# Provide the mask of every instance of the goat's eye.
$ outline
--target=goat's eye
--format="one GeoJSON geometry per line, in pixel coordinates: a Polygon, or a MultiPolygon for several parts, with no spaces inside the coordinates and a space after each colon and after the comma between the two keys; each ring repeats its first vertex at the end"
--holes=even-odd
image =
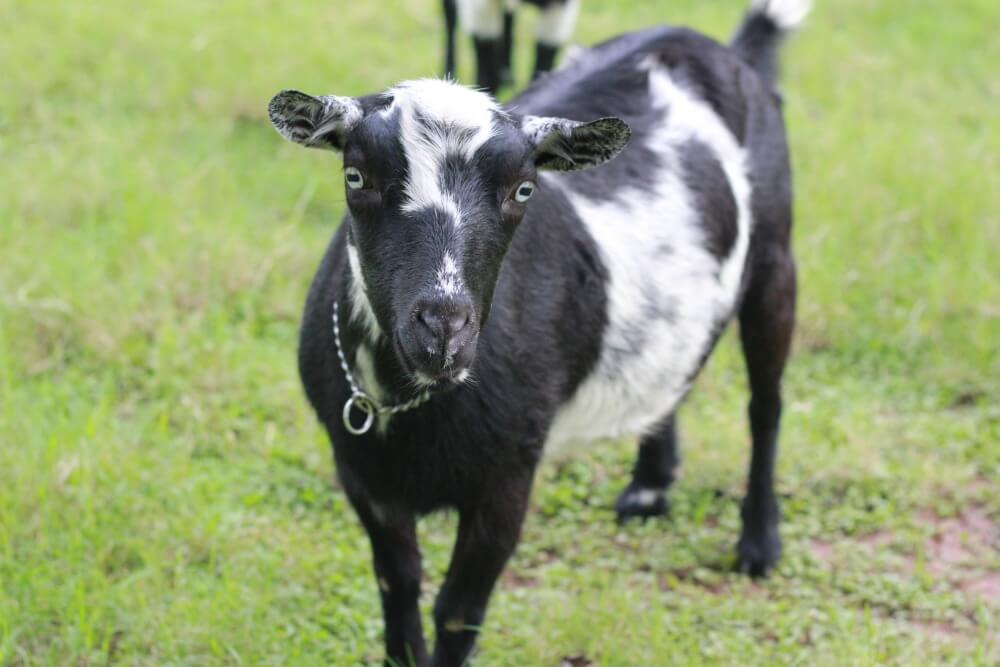
{"type": "Polygon", "coordinates": [[[350,189],[357,190],[362,189],[365,184],[365,180],[360,170],[355,167],[346,167],[344,171],[345,179],[347,185],[350,189]]]}
{"type": "Polygon", "coordinates": [[[525,181],[520,184],[515,192],[514,198],[517,202],[522,203],[526,202],[532,195],[535,189],[535,184],[530,181],[525,181]]]}

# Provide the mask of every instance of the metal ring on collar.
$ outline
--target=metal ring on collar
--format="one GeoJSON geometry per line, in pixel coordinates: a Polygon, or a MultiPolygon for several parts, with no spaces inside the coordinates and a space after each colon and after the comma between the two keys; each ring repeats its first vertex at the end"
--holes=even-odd
{"type": "Polygon", "coordinates": [[[361,435],[367,433],[371,428],[373,424],[377,410],[372,400],[362,393],[354,393],[347,401],[344,406],[342,414],[343,422],[345,427],[348,432],[354,435],[361,435]],[[351,411],[355,407],[366,415],[364,421],[359,427],[355,427],[351,420],[351,411]]]}

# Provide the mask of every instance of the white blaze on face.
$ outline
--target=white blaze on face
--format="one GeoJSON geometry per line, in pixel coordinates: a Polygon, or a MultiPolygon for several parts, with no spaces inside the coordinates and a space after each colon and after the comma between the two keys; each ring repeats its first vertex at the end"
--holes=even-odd
{"type": "Polygon", "coordinates": [[[469,161],[482,145],[493,136],[494,115],[500,110],[494,100],[486,94],[443,80],[423,79],[403,83],[392,89],[393,102],[384,113],[388,115],[399,111],[400,139],[408,165],[409,176],[405,186],[406,200],[403,209],[410,212],[433,208],[446,212],[452,219],[454,225],[461,225],[463,210],[453,194],[442,189],[442,168],[447,155],[458,155],[469,161]]]}
{"type": "Polygon", "coordinates": [[[452,296],[458,293],[462,285],[457,265],[451,254],[446,252],[437,274],[437,281],[436,286],[439,292],[447,296],[452,296]]]}

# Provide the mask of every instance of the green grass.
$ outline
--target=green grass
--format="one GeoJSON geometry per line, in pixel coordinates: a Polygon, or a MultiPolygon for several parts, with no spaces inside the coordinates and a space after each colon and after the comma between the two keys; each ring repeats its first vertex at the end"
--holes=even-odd
{"type": "MultiPolygon", "coordinates": [[[[436,0],[384,2],[0,2],[0,285],[0,665],[349,665],[379,661],[381,624],[366,540],[335,484],[328,447],[302,395],[293,366],[297,324],[306,286],[344,205],[337,159],[283,143],[265,121],[265,102],[281,87],[356,95],[438,71],[441,34],[436,0]]],[[[756,584],[729,573],[748,453],[742,366],[734,336],[728,334],[681,415],[685,463],[670,519],[618,529],[610,508],[626,477],[635,445],[625,442],[541,473],[521,546],[493,599],[477,665],[558,665],[563,656],[582,655],[601,666],[711,664],[988,664],[1000,658],[1000,543],[1000,406],[1000,174],[998,5],[992,0],[820,1],[810,25],[786,50],[784,85],[797,179],[797,250],[802,278],[800,322],[788,376],[779,488],[784,499],[786,556],[772,579],[756,584]]],[[[726,37],[743,9],[741,0],[647,3],[587,0],[576,38],[585,44],[628,29],[670,20],[726,37]]],[[[442,515],[422,523],[428,579],[423,603],[427,611],[446,565],[455,518],[442,515]]],[[[521,20],[519,71],[527,72],[531,20],[521,20]]]]}

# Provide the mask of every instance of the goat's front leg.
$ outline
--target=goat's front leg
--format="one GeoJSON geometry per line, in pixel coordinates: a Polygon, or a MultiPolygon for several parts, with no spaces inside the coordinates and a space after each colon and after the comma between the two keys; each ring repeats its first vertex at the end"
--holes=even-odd
{"type": "Polygon", "coordinates": [[[419,599],[421,583],[421,557],[416,535],[415,520],[411,514],[378,513],[365,498],[355,497],[349,493],[349,498],[370,538],[377,584],[380,592],[383,611],[387,667],[424,667],[430,663],[423,634],[419,609],[419,599]]]}
{"type": "Polygon", "coordinates": [[[484,621],[487,603],[496,581],[517,544],[530,493],[531,477],[484,495],[482,502],[476,507],[460,512],[458,534],[447,576],[435,603],[434,616],[437,634],[433,663],[434,667],[458,667],[464,664],[472,650],[481,625],[484,621]]]}

